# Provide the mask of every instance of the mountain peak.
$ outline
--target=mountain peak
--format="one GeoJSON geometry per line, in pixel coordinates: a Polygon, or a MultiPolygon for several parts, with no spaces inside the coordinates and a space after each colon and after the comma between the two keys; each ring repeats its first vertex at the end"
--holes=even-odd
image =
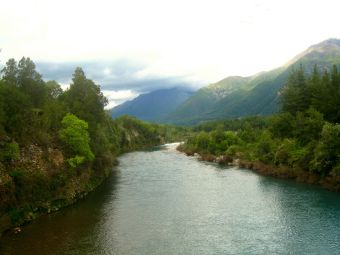
{"type": "Polygon", "coordinates": [[[310,46],[305,52],[307,54],[311,52],[324,52],[329,51],[327,52],[340,49],[340,40],[335,38],[331,38],[327,40],[326,40],[314,45],[310,46]]]}
{"type": "Polygon", "coordinates": [[[317,47],[326,47],[335,46],[340,47],[340,39],[335,38],[331,38],[329,39],[328,39],[317,44],[310,47],[310,48],[317,47]]]}
{"type": "Polygon", "coordinates": [[[118,117],[122,115],[129,115],[134,116],[140,119],[155,122],[160,122],[165,119],[166,116],[187,99],[194,93],[190,88],[184,87],[178,87],[161,89],[140,95],[131,101],[127,101],[111,109],[111,114],[113,118],[118,117]]]}
{"type": "MultiPolygon", "coordinates": [[[[314,62],[320,62],[317,60],[325,58],[323,59],[327,59],[330,60],[333,58],[337,60],[340,54],[340,39],[332,38],[330,38],[319,43],[311,46],[306,50],[299,54],[287,63],[286,63],[285,67],[287,67],[291,65],[301,61],[303,59],[308,62],[315,64],[314,62]],[[314,59],[315,61],[310,61],[314,59]]],[[[333,61],[329,61],[327,62],[331,62],[333,61]]]]}
{"type": "Polygon", "coordinates": [[[171,114],[169,122],[180,124],[196,124],[202,121],[230,118],[238,118],[243,116],[258,115],[266,115],[278,111],[280,107],[280,91],[287,82],[292,68],[297,65],[302,65],[306,73],[310,73],[316,64],[320,70],[329,70],[334,64],[340,66],[340,40],[332,38],[311,46],[303,52],[298,55],[285,65],[276,69],[248,77],[236,77],[238,76],[229,77],[218,82],[202,88],[182,104],[171,114]]]}

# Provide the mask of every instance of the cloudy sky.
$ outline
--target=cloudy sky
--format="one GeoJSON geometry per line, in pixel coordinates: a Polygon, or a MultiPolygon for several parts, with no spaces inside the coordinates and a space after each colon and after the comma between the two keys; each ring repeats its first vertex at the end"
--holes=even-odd
{"type": "Polygon", "coordinates": [[[93,1],[59,0],[6,0],[0,2],[0,64],[4,64],[9,57],[20,59],[23,55],[32,58],[45,79],[54,79],[64,85],[69,84],[72,73],[76,66],[82,66],[88,76],[101,85],[112,106],[138,95],[155,89],[176,86],[187,86],[198,88],[231,75],[249,75],[280,66],[311,45],[332,37],[340,39],[340,31],[338,21],[340,6],[339,0],[198,0],[97,0],[93,1]]]}

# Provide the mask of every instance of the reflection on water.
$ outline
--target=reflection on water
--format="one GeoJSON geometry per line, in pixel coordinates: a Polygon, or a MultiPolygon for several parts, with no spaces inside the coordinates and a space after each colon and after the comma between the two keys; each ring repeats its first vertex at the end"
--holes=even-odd
{"type": "Polygon", "coordinates": [[[79,203],[58,213],[44,217],[26,227],[21,234],[14,236],[6,236],[0,243],[1,254],[340,254],[340,211],[339,194],[326,191],[316,187],[260,176],[249,171],[232,168],[222,168],[212,164],[201,162],[172,150],[161,149],[154,151],[129,153],[120,158],[120,164],[111,178],[95,192],[79,203]]]}
{"type": "Polygon", "coordinates": [[[83,237],[93,233],[93,228],[100,220],[100,213],[105,204],[114,200],[117,181],[119,180],[119,174],[116,170],[109,179],[104,182],[95,192],[91,193],[84,199],[74,205],[52,214],[43,216],[31,224],[24,227],[22,232],[18,235],[10,234],[4,237],[0,242],[0,254],[59,254],[61,251],[70,249],[74,243],[78,243],[83,237]]]}

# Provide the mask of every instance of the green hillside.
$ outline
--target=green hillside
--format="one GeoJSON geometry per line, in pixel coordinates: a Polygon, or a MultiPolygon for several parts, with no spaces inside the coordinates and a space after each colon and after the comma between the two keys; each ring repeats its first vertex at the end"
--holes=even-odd
{"type": "Polygon", "coordinates": [[[336,39],[330,39],[310,47],[283,66],[267,72],[263,72],[249,77],[232,76],[203,88],[198,91],[169,115],[167,122],[187,125],[199,123],[203,121],[230,118],[236,118],[244,116],[257,115],[267,115],[279,111],[280,107],[280,91],[285,85],[289,76],[293,69],[302,65],[307,73],[311,73],[312,69],[316,65],[323,70],[329,70],[333,64],[340,65],[340,40],[336,39]]]}

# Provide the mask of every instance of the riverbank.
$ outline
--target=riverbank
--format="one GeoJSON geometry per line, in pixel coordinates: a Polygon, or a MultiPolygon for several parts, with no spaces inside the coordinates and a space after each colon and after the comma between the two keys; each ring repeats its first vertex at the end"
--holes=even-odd
{"type": "Polygon", "coordinates": [[[75,167],[70,166],[68,156],[61,145],[56,144],[52,144],[48,147],[32,143],[21,147],[15,159],[4,163],[0,162],[0,236],[7,231],[21,232],[20,227],[34,220],[42,215],[52,213],[75,203],[97,188],[111,173],[113,166],[117,164],[117,157],[124,153],[149,147],[164,143],[164,138],[147,124],[133,119],[123,118],[118,121],[117,129],[118,129],[117,143],[113,144],[110,150],[101,150],[93,161],[84,163],[75,167]]]}
{"type": "Polygon", "coordinates": [[[338,175],[331,176],[331,175],[325,177],[312,173],[306,171],[302,169],[292,168],[283,165],[279,166],[272,165],[263,163],[259,161],[255,161],[253,162],[238,158],[231,157],[227,155],[222,155],[218,156],[210,154],[204,154],[194,153],[190,150],[187,150],[183,147],[177,147],[177,150],[184,153],[188,156],[192,156],[196,157],[200,160],[209,162],[213,162],[222,165],[231,166],[235,166],[241,168],[245,168],[253,171],[261,175],[274,177],[282,179],[288,179],[300,182],[314,185],[318,185],[328,190],[336,192],[340,192],[340,176],[338,175]]]}
{"type": "Polygon", "coordinates": [[[69,168],[62,151],[56,148],[50,148],[46,149],[33,144],[22,149],[20,158],[5,167],[2,164],[2,168],[0,179],[0,236],[7,231],[20,232],[22,226],[36,219],[42,215],[58,211],[62,208],[72,205],[84,197],[90,192],[94,190],[108,177],[111,172],[113,164],[118,164],[116,160],[111,161],[101,169],[94,169],[91,163],[75,169],[69,168]]]}
{"type": "Polygon", "coordinates": [[[173,150],[171,146],[158,146],[151,149],[127,153],[119,157],[119,164],[116,171],[93,192],[76,204],[53,215],[45,216],[23,228],[19,235],[7,234],[0,239],[0,250],[2,255],[91,254],[136,254],[140,255],[161,254],[214,254],[218,255],[233,254],[337,254],[340,244],[337,239],[340,223],[339,219],[340,213],[339,194],[310,185],[301,185],[295,182],[263,177],[250,171],[242,170],[223,170],[216,164],[206,164],[173,150]]]}

